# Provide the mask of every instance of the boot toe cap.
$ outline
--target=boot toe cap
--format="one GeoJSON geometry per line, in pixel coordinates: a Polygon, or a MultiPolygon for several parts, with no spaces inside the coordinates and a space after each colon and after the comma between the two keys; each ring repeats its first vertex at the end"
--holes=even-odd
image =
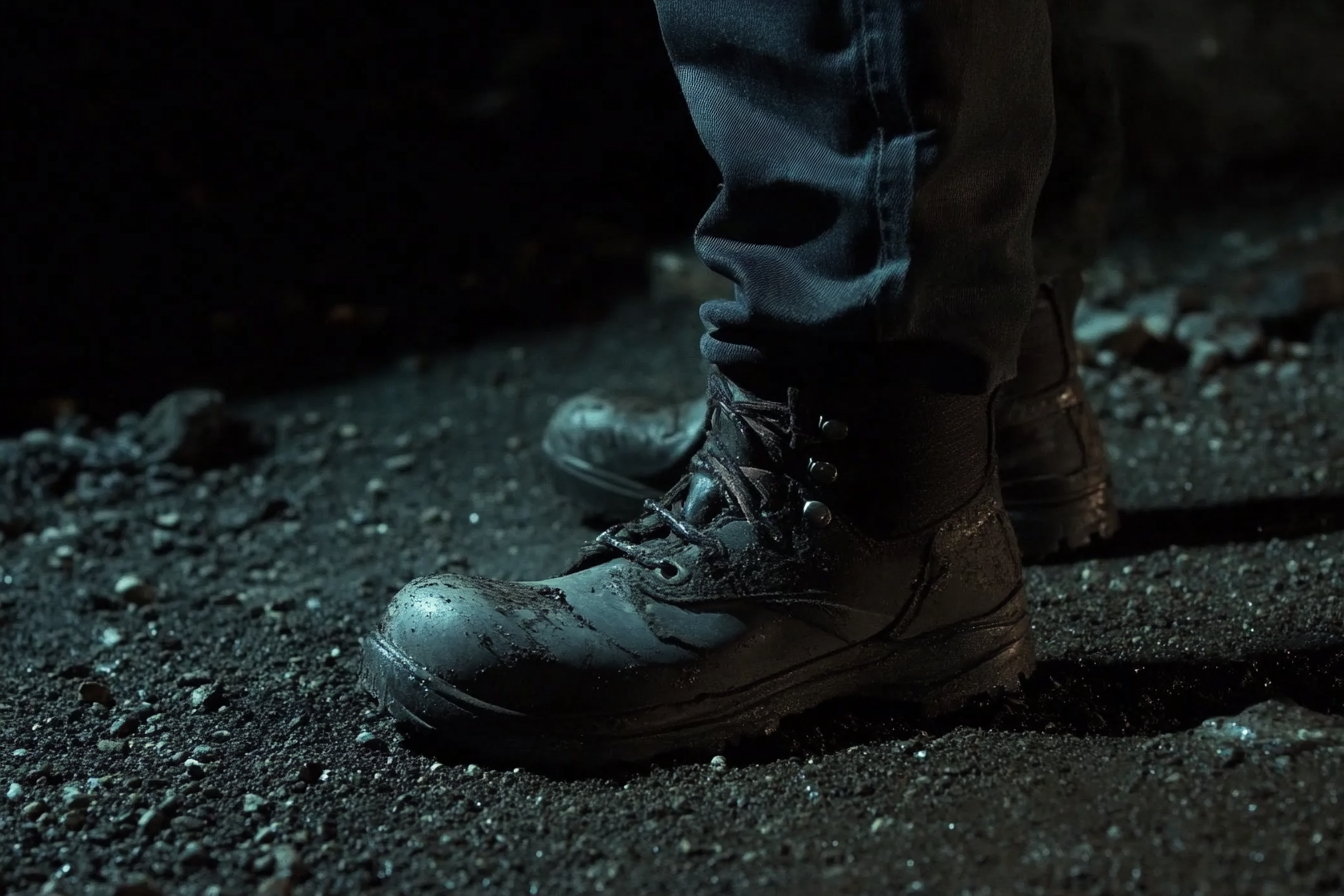
{"type": "Polygon", "coordinates": [[[468,576],[444,575],[416,579],[401,589],[388,606],[378,633],[383,640],[413,662],[438,677],[455,682],[467,682],[502,665],[515,664],[527,655],[545,651],[537,628],[548,627],[542,593],[526,594],[516,583],[499,583],[468,576]]]}

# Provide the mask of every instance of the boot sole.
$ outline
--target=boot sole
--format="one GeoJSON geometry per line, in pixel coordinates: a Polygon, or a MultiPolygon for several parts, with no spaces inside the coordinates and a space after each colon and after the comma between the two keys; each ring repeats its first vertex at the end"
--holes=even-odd
{"type": "Polygon", "coordinates": [[[360,682],[394,718],[429,736],[436,744],[490,759],[493,764],[593,769],[611,764],[644,762],[667,752],[707,754],[745,737],[774,733],[781,719],[841,697],[859,695],[917,705],[932,716],[956,710],[973,698],[1017,691],[1035,668],[1035,651],[1023,588],[1019,586],[998,608],[985,616],[908,639],[878,637],[729,693],[703,695],[695,700],[613,715],[533,716],[479,701],[444,681],[377,634],[364,638],[360,682]]]}
{"type": "Polygon", "coordinates": [[[1023,560],[1039,560],[1066,551],[1084,547],[1093,541],[1113,536],[1119,529],[1119,516],[1111,483],[1107,479],[1090,490],[1058,501],[1005,501],[1005,506],[1013,525],[1023,560]]]}

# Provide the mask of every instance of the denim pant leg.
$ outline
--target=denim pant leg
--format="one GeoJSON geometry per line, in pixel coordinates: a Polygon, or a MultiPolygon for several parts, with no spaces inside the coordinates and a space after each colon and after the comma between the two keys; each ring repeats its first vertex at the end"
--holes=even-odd
{"type": "Polygon", "coordinates": [[[1037,200],[1049,166],[1054,136],[1049,16],[1043,0],[655,0],[663,37],[702,141],[719,167],[724,186],[696,230],[696,249],[707,265],[736,283],[734,298],[705,303],[703,353],[711,363],[761,362],[780,364],[814,344],[933,343],[961,350],[989,388],[1010,377],[1035,290],[1031,235],[1037,200]]]}

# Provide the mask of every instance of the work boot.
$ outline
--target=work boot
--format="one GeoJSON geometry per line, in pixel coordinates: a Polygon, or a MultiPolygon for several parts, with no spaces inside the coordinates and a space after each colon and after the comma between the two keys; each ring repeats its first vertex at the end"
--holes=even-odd
{"type": "Polygon", "coordinates": [[[1034,558],[1085,545],[1095,537],[1109,537],[1116,532],[1119,522],[1099,420],[1087,400],[1078,372],[1078,351],[1074,331],[1074,317],[1083,286],[1080,274],[1057,277],[1041,285],[1023,340],[1016,377],[1004,386],[997,404],[996,426],[1003,494],[1025,556],[1034,558]]]}
{"type": "Polygon", "coordinates": [[[989,396],[957,393],[906,356],[845,364],[854,374],[841,382],[822,374],[802,382],[761,371],[712,371],[708,391],[708,434],[680,481],[637,519],[603,532],[564,575],[535,582],[507,582],[447,573],[413,581],[396,595],[376,632],[365,639],[361,683],[397,718],[429,732],[440,742],[507,765],[587,766],[644,760],[667,751],[713,751],[732,739],[774,731],[782,717],[846,695],[870,695],[915,703],[934,713],[953,710],[975,695],[1016,689],[1035,664],[1018,548],[998,490],[989,396]]]}
{"type": "MultiPolygon", "coordinates": [[[[1039,559],[1060,549],[1082,547],[1095,536],[1109,537],[1119,526],[1098,419],[1087,402],[1077,371],[1077,349],[1072,323],[1083,282],[1076,273],[1042,284],[1024,337],[1017,378],[1005,386],[999,400],[999,455],[1004,497],[1025,557],[1039,559]]],[[[590,392],[565,401],[553,414],[542,439],[543,452],[551,462],[557,488],[606,520],[637,516],[644,500],[662,494],[679,477],[704,438],[707,404],[703,396],[680,402],[660,402],[641,395],[590,392]]]]}

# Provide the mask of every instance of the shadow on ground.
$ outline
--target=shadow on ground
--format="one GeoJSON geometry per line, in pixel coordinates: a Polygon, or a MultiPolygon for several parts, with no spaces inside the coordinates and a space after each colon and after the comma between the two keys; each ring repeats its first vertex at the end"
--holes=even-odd
{"type": "Polygon", "coordinates": [[[1175,546],[1189,547],[1262,542],[1274,539],[1294,539],[1344,530],[1344,494],[1261,498],[1230,504],[1121,511],[1121,528],[1114,538],[1044,561],[1041,565],[1071,564],[1081,560],[1132,557],[1153,553],[1175,546]]]}
{"type": "MultiPolygon", "coordinates": [[[[1344,713],[1344,642],[1324,647],[1270,652],[1238,662],[1177,662],[1118,664],[1059,661],[1042,663],[1020,693],[996,699],[985,698],[948,715],[927,718],[916,707],[858,698],[837,701],[783,720],[776,733],[747,739],[722,751],[731,766],[753,765],[784,759],[841,752],[851,747],[946,734],[958,728],[1095,737],[1151,736],[1188,730],[1213,717],[1234,715],[1255,704],[1276,698],[1322,713],[1344,713]]],[[[406,747],[452,765],[469,759],[442,750],[421,733],[402,727],[406,747]]],[[[560,777],[639,773],[634,766],[579,773],[556,773],[560,777]]],[[[665,757],[659,765],[704,763],[705,755],[665,757]]]]}

